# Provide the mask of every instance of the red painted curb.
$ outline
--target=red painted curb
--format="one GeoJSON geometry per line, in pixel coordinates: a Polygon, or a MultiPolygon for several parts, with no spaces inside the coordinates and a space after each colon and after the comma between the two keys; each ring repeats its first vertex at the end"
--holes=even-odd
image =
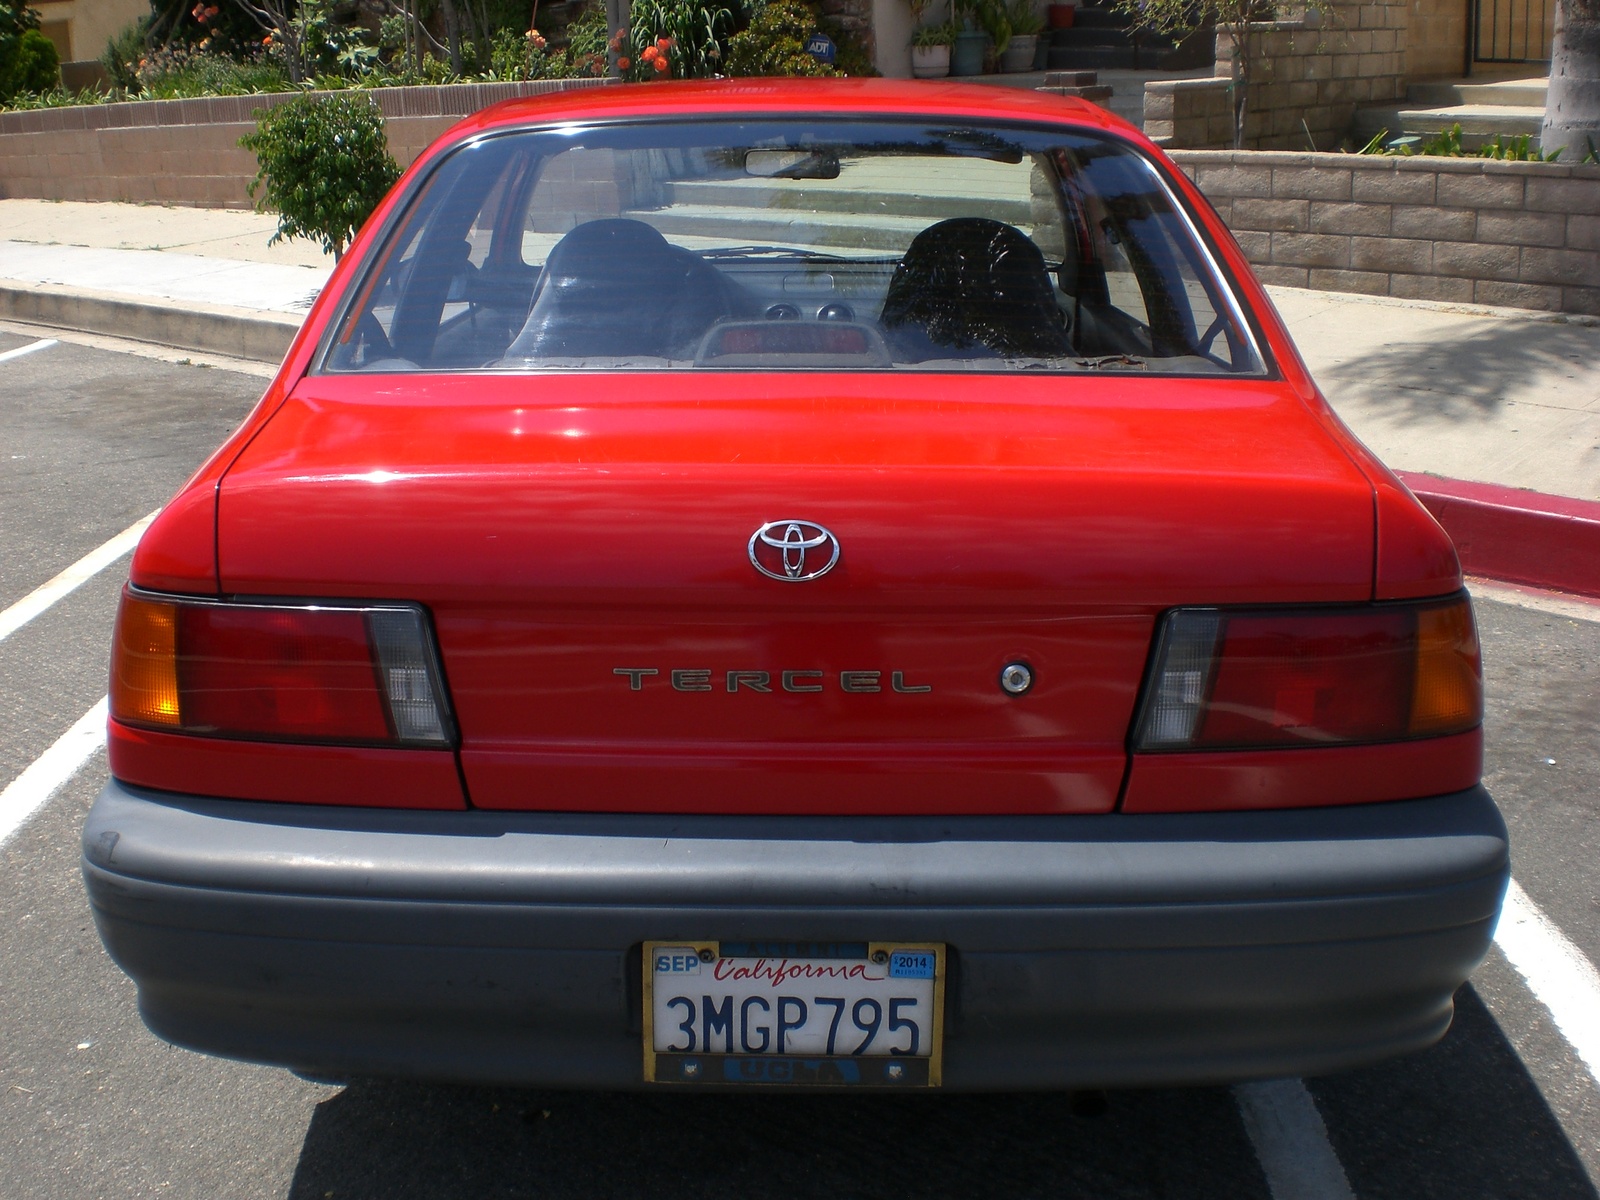
{"type": "Polygon", "coordinates": [[[1455,541],[1465,574],[1589,596],[1600,596],[1600,502],[1552,495],[1497,485],[1460,481],[1411,472],[1396,472],[1455,541]]]}

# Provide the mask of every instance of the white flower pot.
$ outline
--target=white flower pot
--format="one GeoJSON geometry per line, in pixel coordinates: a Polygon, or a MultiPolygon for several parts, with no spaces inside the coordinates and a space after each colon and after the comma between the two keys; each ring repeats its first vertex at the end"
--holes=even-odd
{"type": "Polygon", "coordinates": [[[950,66],[950,47],[946,44],[932,46],[914,46],[911,51],[912,61],[912,73],[914,78],[940,78],[948,75],[950,66]]]}
{"type": "Polygon", "coordinates": [[[1012,35],[1002,56],[1002,71],[1009,73],[1016,73],[1032,70],[1037,44],[1037,35],[1012,35]]]}

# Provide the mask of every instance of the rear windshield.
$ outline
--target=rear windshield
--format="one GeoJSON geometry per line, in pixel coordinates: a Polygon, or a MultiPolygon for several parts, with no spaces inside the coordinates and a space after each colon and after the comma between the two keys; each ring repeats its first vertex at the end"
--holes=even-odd
{"type": "Polygon", "coordinates": [[[1154,165],[1121,143],[1094,135],[1027,128],[931,126],[924,122],[700,121],[557,127],[490,136],[453,152],[434,169],[372,262],[334,328],[320,368],[332,372],[516,372],[598,370],[1142,371],[1181,374],[1261,372],[1263,364],[1234,299],[1154,165]]]}

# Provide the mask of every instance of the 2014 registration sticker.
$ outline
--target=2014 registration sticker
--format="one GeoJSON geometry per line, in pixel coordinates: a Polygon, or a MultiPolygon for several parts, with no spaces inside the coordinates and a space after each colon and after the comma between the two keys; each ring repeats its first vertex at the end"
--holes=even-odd
{"type": "Polygon", "coordinates": [[[923,943],[754,944],[697,942],[646,942],[643,948],[644,1079],[657,1083],[919,1087],[940,1085],[946,947],[923,943]]]}

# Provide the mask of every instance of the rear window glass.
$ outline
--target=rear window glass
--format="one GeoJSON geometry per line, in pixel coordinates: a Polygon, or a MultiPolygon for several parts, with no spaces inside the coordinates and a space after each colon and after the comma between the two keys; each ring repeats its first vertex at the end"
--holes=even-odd
{"type": "Polygon", "coordinates": [[[823,370],[1261,372],[1262,362],[1238,307],[1153,164],[1112,139],[1031,128],[939,127],[907,122],[702,122],[545,128],[488,137],[455,151],[433,171],[373,260],[332,332],[320,369],[333,372],[516,372],[592,370],[823,370]]]}

